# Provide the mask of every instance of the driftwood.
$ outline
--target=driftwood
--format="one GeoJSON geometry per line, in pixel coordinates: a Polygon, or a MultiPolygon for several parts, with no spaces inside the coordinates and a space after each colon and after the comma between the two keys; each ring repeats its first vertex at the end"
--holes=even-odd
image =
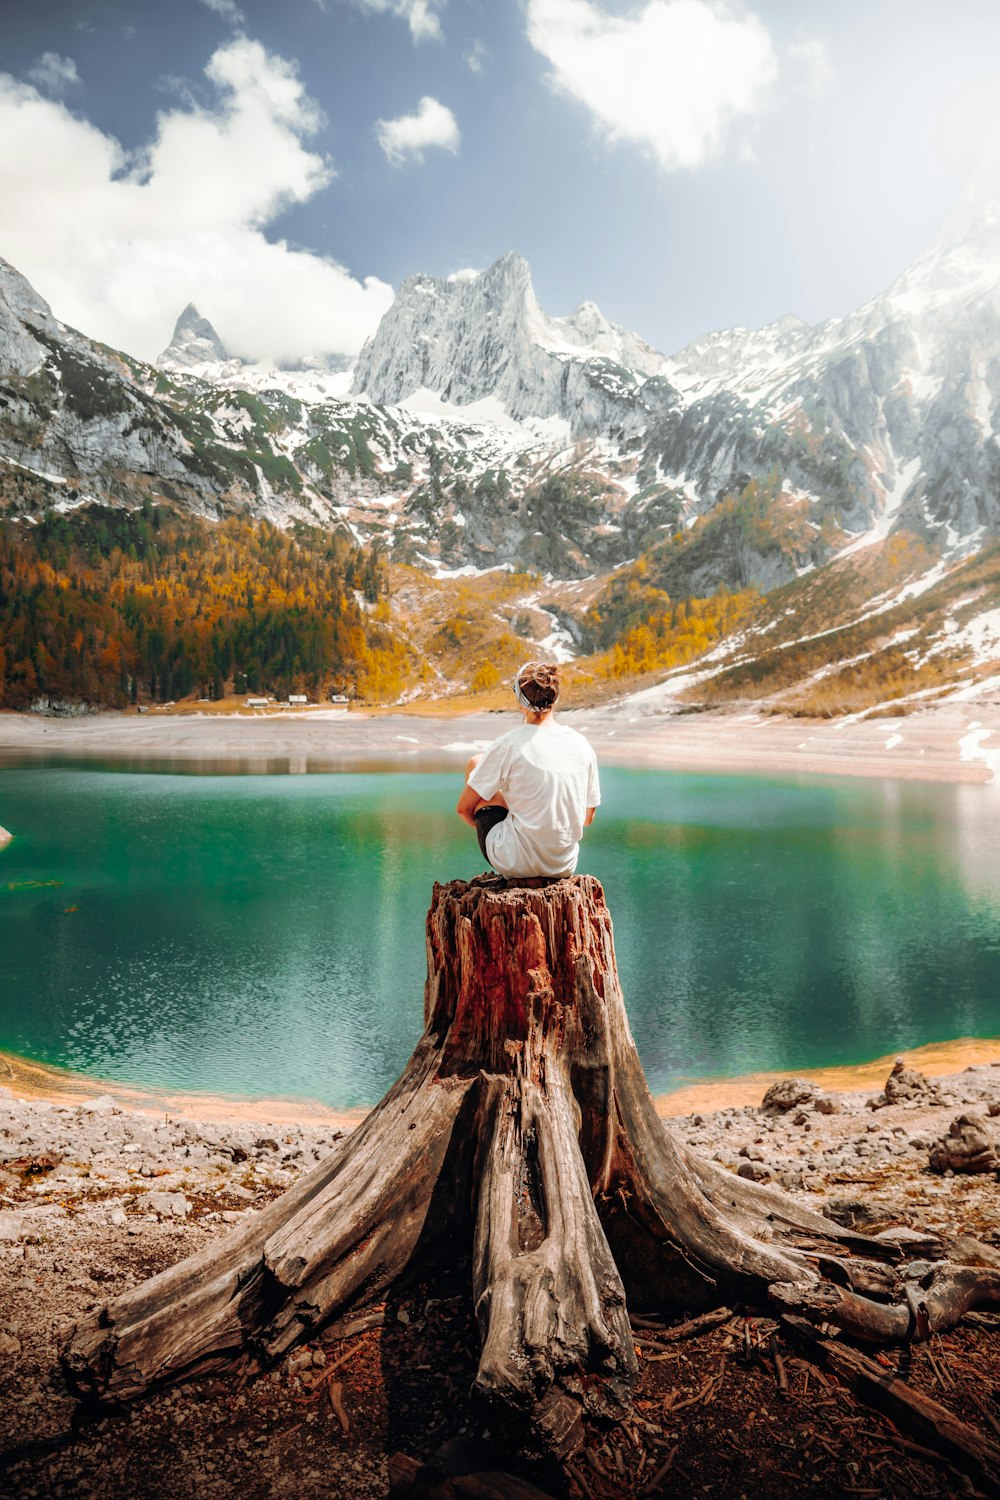
{"type": "Polygon", "coordinates": [[[667,1344],[697,1337],[730,1321],[733,1315],[732,1310],[724,1306],[699,1315],[682,1323],[666,1326],[659,1322],[633,1315],[631,1320],[637,1331],[636,1336],[640,1342],[646,1340],[658,1344],[667,1344]]]}
{"type": "MultiPolygon", "coordinates": [[[[626,1411],[637,1365],[627,1307],[663,1316],[715,1307],[732,1297],[763,1299],[771,1286],[784,1306],[815,1307],[832,1322],[820,1270],[836,1268],[840,1296],[869,1300],[849,1290],[852,1264],[859,1287],[891,1295],[898,1284],[873,1263],[901,1252],[842,1228],[769,1186],[744,1181],[690,1152],[657,1116],[631,1036],[616,969],[611,921],[599,883],[592,878],[516,882],[484,877],[435,887],[427,924],[425,1031],[400,1079],[363,1123],[296,1185],[221,1241],[113,1301],[75,1330],[61,1356],[69,1385],[83,1399],[111,1402],[132,1398],[159,1384],[238,1364],[255,1371],[284,1356],[296,1342],[384,1300],[399,1283],[471,1254],[471,1290],[482,1343],[475,1388],[496,1421],[511,1415],[534,1444],[563,1455],[580,1445],[585,1414],[614,1419],[626,1411]]],[[[870,1305],[909,1321],[909,1309],[870,1305]]]]}
{"type": "Polygon", "coordinates": [[[927,1451],[926,1457],[942,1456],[976,1480],[986,1494],[1000,1498],[1000,1446],[957,1417],[937,1401],[916,1389],[862,1353],[839,1342],[817,1337],[811,1327],[797,1318],[787,1317],[782,1320],[786,1330],[799,1346],[817,1358],[850,1387],[861,1400],[890,1418],[899,1428],[912,1434],[927,1451]]]}

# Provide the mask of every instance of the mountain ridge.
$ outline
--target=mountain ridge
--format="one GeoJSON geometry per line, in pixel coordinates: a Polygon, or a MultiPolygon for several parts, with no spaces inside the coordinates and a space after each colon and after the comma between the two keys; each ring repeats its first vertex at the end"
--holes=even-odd
{"type": "Polygon", "coordinates": [[[284,525],[303,518],[377,539],[390,555],[432,568],[530,566],[567,579],[621,565],[665,536],[692,537],[676,587],[772,587],[906,527],[946,556],[959,557],[1000,531],[1000,451],[992,428],[1000,387],[1000,212],[974,212],[965,198],[931,245],[885,291],[848,317],[810,326],[790,313],[761,329],[716,330],[667,357],[584,302],[562,318],[540,308],[524,257],[509,251],[485,270],[408,277],[349,376],[316,363],[300,371],[272,371],[239,363],[193,306],[185,308],[156,369],[108,351],[59,324],[31,286],[10,267],[0,277],[0,376],[14,381],[0,412],[0,448],[14,464],[64,486],[79,480],[119,504],[158,491],[211,516],[243,505],[284,525]],[[695,527],[726,502],[730,519],[710,532],[728,538],[715,555],[695,527]]]}
{"type": "MultiPolygon", "coordinates": [[[[607,696],[623,681],[669,673],[659,713],[761,699],[789,714],[883,712],[885,699],[905,705],[951,689],[979,693],[1000,633],[997,502],[1000,495],[993,418],[1000,352],[995,289],[974,274],[962,282],[947,243],[901,284],[911,303],[901,309],[886,293],[850,318],[812,328],[786,317],[762,330],[729,330],[687,346],[683,369],[642,345],[643,370],[628,370],[607,355],[637,347],[588,303],[558,321],[536,308],[526,263],[513,256],[484,289],[479,272],[458,277],[472,321],[457,333],[473,353],[482,343],[482,291],[498,297],[489,376],[473,358],[460,405],[425,387],[426,412],[335,393],[331,371],[273,372],[229,360],[149,367],[62,325],[24,276],[0,261],[0,517],[3,537],[75,536],[93,590],[110,564],[89,557],[112,534],[108,506],[152,525],[159,510],[192,515],[209,536],[220,519],[271,521],[321,554],[331,531],[354,547],[372,544],[371,568],[396,563],[393,603],[380,599],[378,693],[454,691],[466,669],[482,687],[512,669],[528,650],[583,654],[579,683],[607,696]],[[554,400],[578,405],[582,427],[575,436],[554,400]],[[529,414],[514,417],[501,398],[513,389],[529,414]],[[81,512],[67,533],[48,512],[81,512]]],[[[17,707],[32,703],[36,625],[22,620],[17,707]]],[[[135,689],[155,699],[208,669],[188,662],[135,689]]],[[[438,299],[439,280],[412,278],[409,300],[438,299]]],[[[121,698],[117,660],[105,670],[103,702],[121,698]]],[[[194,308],[181,316],[195,341],[207,338],[194,308]]],[[[255,606],[236,603],[234,629],[249,628],[255,606]]],[[[94,633],[82,595],[72,629],[94,633]]]]}

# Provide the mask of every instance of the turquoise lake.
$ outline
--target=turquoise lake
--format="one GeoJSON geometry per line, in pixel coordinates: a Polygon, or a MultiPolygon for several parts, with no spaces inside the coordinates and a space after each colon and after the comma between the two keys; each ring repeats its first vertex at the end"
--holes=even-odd
{"type": "MultiPolygon", "coordinates": [[[[0,856],[0,1049],[122,1083],[240,1095],[313,1098],[338,1107],[374,1103],[397,1076],[420,1032],[425,958],[423,926],[433,880],[478,874],[484,866],[472,835],[453,814],[458,778],[442,774],[203,775],[24,765],[0,770],[0,822],[18,836],[0,856]]],[[[633,1030],[654,1092],[687,1078],[854,1062],[933,1041],[1000,1034],[1000,792],[997,788],[839,779],[781,779],[602,770],[605,803],[584,844],[580,867],[602,879],[614,919],[619,965],[633,1030]]]]}

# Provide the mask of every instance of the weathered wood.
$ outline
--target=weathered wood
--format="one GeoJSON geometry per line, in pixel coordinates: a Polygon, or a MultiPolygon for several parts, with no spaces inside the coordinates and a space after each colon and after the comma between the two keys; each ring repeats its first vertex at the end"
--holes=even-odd
{"type": "Polygon", "coordinates": [[[816,1337],[795,1318],[785,1318],[783,1323],[804,1349],[817,1357],[869,1405],[886,1415],[902,1429],[973,1477],[989,1496],[1000,1496],[1000,1447],[932,1398],[914,1388],[863,1354],[839,1342],[816,1337]]]}
{"type": "Polygon", "coordinates": [[[732,1309],[724,1306],[712,1310],[673,1326],[666,1326],[662,1324],[653,1324],[651,1320],[632,1317],[633,1324],[640,1330],[637,1335],[641,1343],[648,1337],[642,1330],[649,1329],[649,1341],[658,1344],[667,1344],[697,1337],[726,1323],[733,1317],[732,1309]]]}
{"type": "Polygon", "coordinates": [[[483,1137],[473,1264],[473,1295],[482,1338],[482,1353],[475,1385],[480,1395],[531,1411],[539,1391],[571,1393],[587,1409],[604,1416],[620,1416],[628,1409],[628,1387],[637,1369],[623,1286],[598,1218],[572,1123],[571,1096],[559,1100],[565,1084],[549,1076],[546,1099],[535,1084],[520,1080],[492,1080],[489,1105],[493,1120],[493,1132],[483,1137]],[[585,1379],[594,1373],[605,1377],[599,1381],[585,1379]]]}
{"type": "Polygon", "coordinates": [[[970,1310],[1000,1306],[1000,1273],[989,1268],[942,1264],[931,1269],[919,1284],[900,1284],[898,1295],[903,1299],[895,1304],[881,1303],[842,1286],[826,1282],[814,1285],[798,1283],[773,1283],[769,1289],[769,1297],[782,1311],[804,1314],[812,1320],[833,1324],[860,1341],[876,1344],[925,1339],[930,1333],[942,1332],[954,1326],[970,1310]]]}
{"type": "MultiPolygon", "coordinates": [[[[83,1398],[120,1402],[162,1383],[235,1364],[254,1371],[283,1356],[298,1340],[357,1316],[401,1283],[471,1254],[473,1300],[483,1343],[475,1390],[494,1410],[525,1425],[532,1443],[563,1455],[580,1445],[585,1414],[614,1419],[625,1411],[636,1366],[625,1295],[648,1312],[690,1313],[732,1297],[775,1298],[884,1337],[905,1337],[909,1308],[872,1302],[861,1290],[901,1298],[896,1273],[876,1264],[900,1249],[850,1233],[767,1185],[745,1182],[693,1153],[658,1119],[631,1035],[616,968],[612,924],[600,885],[592,877],[514,882],[486,877],[435,887],[427,924],[425,1031],[400,1079],[365,1121],[294,1187],[221,1241],[116,1299],[77,1327],[62,1355],[68,1383],[83,1398]],[[830,1287],[824,1272],[847,1285],[830,1287]],[[844,1259],[844,1249],[869,1259],[844,1259]]],[[[988,1270],[954,1267],[946,1280],[921,1289],[933,1330],[974,1306],[996,1305],[988,1270]]]]}
{"type": "Polygon", "coordinates": [[[301,1181],[227,1237],[119,1297],[75,1330],[62,1358],[69,1385],[80,1395],[115,1400],[134,1398],[152,1385],[224,1367],[236,1358],[261,1367],[364,1291],[370,1301],[397,1278],[410,1260],[422,1235],[447,1234],[447,1223],[425,1225],[431,1194],[454,1134],[454,1126],[471,1081],[437,1084],[422,1043],[405,1075],[364,1123],[301,1181]]]}

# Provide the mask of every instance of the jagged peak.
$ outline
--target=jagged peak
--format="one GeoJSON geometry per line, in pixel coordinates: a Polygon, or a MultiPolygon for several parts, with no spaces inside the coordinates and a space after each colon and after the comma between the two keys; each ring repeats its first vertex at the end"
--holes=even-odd
{"type": "Polygon", "coordinates": [[[507,251],[484,270],[465,268],[442,278],[426,272],[417,272],[405,278],[400,285],[398,300],[406,300],[414,295],[435,294],[445,297],[466,297],[479,294],[495,295],[498,288],[531,288],[531,275],[529,263],[517,252],[507,251]]]}
{"type": "Polygon", "coordinates": [[[211,329],[212,325],[200,313],[197,307],[193,302],[189,302],[176,320],[174,331],[175,336],[181,331],[189,330],[201,332],[205,329],[211,329]]]}
{"type": "MultiPolygon", "coordinates": [[[[609,322],[592,301],[585,301],[565,317],[548,316],[536,300],[528,261],[516,251],[507,250],[483,271],[463,270],[442,278],[422,273],[406,278],[374,336],[363,347],[354,371],[353,391],[393,405],[421,392],[459,406],[496,398],[507,411],[544,417],[567,418],[564,371],[567,363],[608,362],[645,377],[663,372],[665,358],[636,335],[609,322]]],[[[577,406],[569,403],[573,421],[577,419],[577,406]]]]}
{"type": "Polygon", "coordinates": [[[189,302],[177,318],[170,343],[157,359],[157,365],[191,366],[199,364],[229,361],[231,357],[211,322],[201,314],[193,302],[189,302]]]}
{"type": "Polygon", "coordinates": [[[483,274],[485,279],[493,281],[503,279],[524,279],[530,281],[531,277],[530,265],[526,259],[516,251],[508,250],[499,256],[483,274]]]}

